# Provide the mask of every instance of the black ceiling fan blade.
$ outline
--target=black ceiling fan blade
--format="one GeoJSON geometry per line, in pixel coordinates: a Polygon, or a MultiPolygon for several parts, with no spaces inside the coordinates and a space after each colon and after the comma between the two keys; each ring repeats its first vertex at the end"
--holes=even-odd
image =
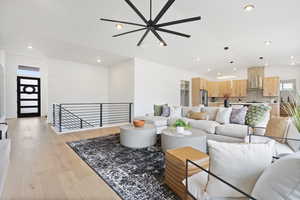
{"type": "Polygon", "coordinates": [[[165,42],[157,32],[156,30],[151,29],[152,32],[157,38],[164,46],[167,46],[166,42],[165,42]]]}
{"type": "Polygon", "coordinates": [[[125,21],[115,20],[102,18],[99,20],[110,22],[119,23],[131,25],[137,26],[146,27],[146,25],[144,25],[136,23],[129,22],[125,21]]]}
{"type": "Polygon", "coordinates": [[[169,30],[161,28],[156,28],[157,31],[165,32],[168,33],[173,34],[184,37],[189,38],[192,36],[187,34],[182,33],[169,30]]]}
{"type": "Polygon", "coordinates": [[[140,46],[141,45],[145,38],[148,34],[150,30],[151,29],[147,29],[146,31],[138,43],[137,46],[140,46]]]}
{"type": "Polygon", "coordinates": [[[133,9],[140,18],[147,24],[148,22],[146,19],[141,13],[130,0],[125,0],[129,6],[133,9]]]}
{"type": "Polygon", "coordinates": [[[176,0],[168,0],[168,1],[162,9],[158,14],[155,19],[154,18],[153,24],[156,24],[161,18],[170,7],[175,1],[176,0]]]}
{"type": "Polygon", "coordinates": [[[168,26],[177,24],[189,22],[201,20],[201,19],[200,15],[199,17],[188,18],[186,19],[178,20],[165,23],[155,25],[158,27],[168,26]]]}
{"type": "Polygon", "coordinates": [[[138,29],[126,32],[120,34],[114,35],[111,37],[116,37],[128,34],[140,31],[147,29],[148,28],[140,28],[142,29],[138,29]]]}

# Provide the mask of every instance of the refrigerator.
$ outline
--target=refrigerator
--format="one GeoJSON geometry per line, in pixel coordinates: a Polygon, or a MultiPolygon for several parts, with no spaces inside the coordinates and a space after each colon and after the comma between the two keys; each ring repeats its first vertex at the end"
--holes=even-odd
{"type": "Polygon", "coordinates": [[[203,104],[204,106],[208,106],[208,91],[203,89],[202,88],[199,92],[200,97],[199,100],[200,101],[199,104],[203,104]]]}

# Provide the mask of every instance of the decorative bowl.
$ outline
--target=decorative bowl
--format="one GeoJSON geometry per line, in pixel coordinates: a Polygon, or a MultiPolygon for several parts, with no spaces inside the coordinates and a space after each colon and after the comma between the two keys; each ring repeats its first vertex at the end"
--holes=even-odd
{"type": "Polygon", "coordinates": [[[136,127],[143,127],[145,123],[145,120],[133,120],[133,125],[136,127]]]}

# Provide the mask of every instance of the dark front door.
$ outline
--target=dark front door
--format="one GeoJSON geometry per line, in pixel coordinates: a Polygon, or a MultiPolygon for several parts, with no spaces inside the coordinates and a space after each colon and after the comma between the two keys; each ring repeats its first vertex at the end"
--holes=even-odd
{"type": "Polygon", "coordinates": [[[40,103],[41,105],[40,92],[40,78],[26,77],[18,76],[17,79],[17,108],[18,116],[19,118],[26,117],[36,117],[41,116],[41,108],[40,103]]]}

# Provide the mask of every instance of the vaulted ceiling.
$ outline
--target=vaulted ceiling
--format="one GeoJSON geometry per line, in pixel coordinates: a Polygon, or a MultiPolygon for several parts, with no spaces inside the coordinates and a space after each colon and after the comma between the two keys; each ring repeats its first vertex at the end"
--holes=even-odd
{"type": "MultiPolygon", "coordinates": [[[[135,46],[144,32],[139,32],[112,39],[112,35],[132,30],[136,28],[126,24],[121,31],[116,29],[114,24],[100,21],[99,18],[110,18],[142,23],[141,19],[133,11],[124,0],[28,0],[24,1],[16,0],[0,0],[0,48],[12,48],[27,51],[27,45],[31,45],[46,56],[63,59],[73,59],[80,62],[93,63],[99,58],[108,64],[131,57],[140,57],[172,66],[184,68],[199,72],[204,72],[210,74],[238,68],[267,64],[271,66],[288,66],[293,55],[296,62],[300,62],[300,14],[299,10],[300,0],[279,1],[269,0],[252,0],[251,2],[242,0],[228,0],[224,1],[216,0],[177,0],[162,18],[160,22],[166,22],[174,20],[202,15],[202,20],[185,24],[175,25],[168,28],[192,35],[189,39],[174,36],[167,33],[160,34],[168,44],[167,48],[160,46],[156,38],[150,33],[141,47],[135,46]],[[256,7],[250,12],[245,12],[244,6],[248,4],[252,4],[256,7]],[[272,41],[271,45],[266,45],[264,41],[272,41]],[[229,46],[229,50],[224,51],[225,46],[229,46]],[[234,61],[233,65],[229,61],[234,61]],[[263,60],[258,59],[262,56],[263,60]]],[[[131,0],[145,16],[149,16],[149,0],[131,0]]],[[[158,13],[167,0],[153,0],[154,14],[158,13]]]]}

